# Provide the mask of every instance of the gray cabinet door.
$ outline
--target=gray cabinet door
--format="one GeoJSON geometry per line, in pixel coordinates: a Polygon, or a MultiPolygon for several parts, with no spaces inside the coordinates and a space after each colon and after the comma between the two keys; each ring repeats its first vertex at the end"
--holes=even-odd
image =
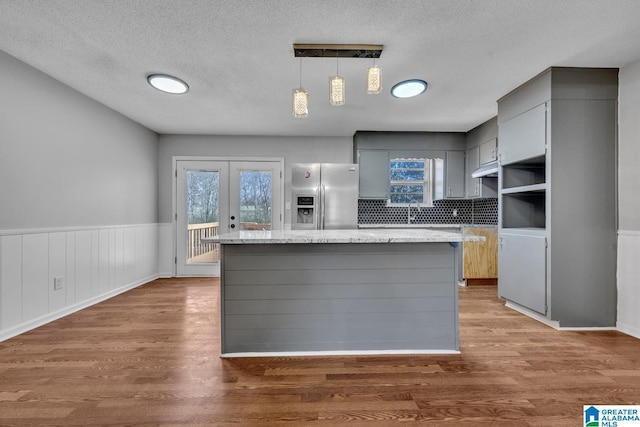
{"type": "Polygon", "coordinates": [[[479,157],[480,147],[475,147],[470,149],[466,153],[466,198],[475,198],[480,196],[480,178],[474,178],[470,175],[480,166],[479,157]]]}
{"type": "Polygon", "coordinates": [[[480,166],[497,160],[497,142],[496,138],[494,138],[479,145],[479,154],[480,166]]]}
{"type": "Polygon", "coordinates": [[[446,153],[445,174],[445,187],[444,198],[465,198],[465,153],[462,151],[449,151],[446,153]]]}
{"type": "Polygon", "coordinates": [[[546,121],[547,113],[546,108],[546,104],[542,104],[513,118],[499,125],[499,155],[501,164],[505,165],[545,155],[546,151],[547,130],[546,121]]]}
{"type": "Polygon", "coordinates": [[[546,237],[541,233],[532,233],[501,230],[499,235],[498,284],[498,290],[501,297],[545,315],[546,310],[546,237]]]}
{"type": "Polygon", "coordinates": [[[389,158],[388,151],[384,150],[358,150],[359,175],[359,197],[366,199],[389,199],[389,158]]]}

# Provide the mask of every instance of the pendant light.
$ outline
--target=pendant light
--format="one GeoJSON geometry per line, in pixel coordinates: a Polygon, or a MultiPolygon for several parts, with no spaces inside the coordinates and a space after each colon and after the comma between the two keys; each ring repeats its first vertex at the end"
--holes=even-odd
{"type": "MultiPolygon", "coordinates": [[[[339,58],[348,58],[373,59],[373,66],[367,69],[367,93],[372,94],[376,94],[380,93],[382,88],[381,81],[381,68],[376,65],[375,59],[380,58],[380,56],[384,45],[362,44],[321,44],[295,43],[293,46],[293,52],[295,57],[329,58],[336,58],[336,75],[329,77],[329,104],[332,106],[338,106],[345,105],[346,99],[345,78],[339,74],[339,58]]],[[[293,110],[294,117],[302,118],[307,117],[308,113],[307,107],[308,101],[308,95],[301,86],[297,89],[293,89],[293,110]]]]}
{"type": "Polygon", "coordinates": [[[381,76],[381,68],[375,65],[375,57],[373,60],[373,66],[368,68],[367,75],[367,94],[378,94],[382,91],[381,76]]]}
{"type": "Polygon", "coordinates": [[[335,106],[340,106],[345,104],[345,81],[343,77],[339,75],[338,68],[338,56],[336,56],[336,76],[329,76],[329,101],[330,105],[335,106]]]}
{"type": "Polygon", "coordinates": [[[309,96],[307,91],[303,88],[301,83],[302,75],[302,57],[300,60],[300,74],[299,87],[293,90],[292,96],[293,116],[300,119],[308,117],[308,106],[309,96]]]}

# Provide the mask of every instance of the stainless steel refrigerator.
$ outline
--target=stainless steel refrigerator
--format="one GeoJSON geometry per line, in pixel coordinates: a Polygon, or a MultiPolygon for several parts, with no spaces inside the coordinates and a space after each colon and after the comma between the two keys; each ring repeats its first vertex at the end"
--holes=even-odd
{"type": "Polygon", "coordinates": [[[359,168],[356,164],[318,163],[297,163],[292,165],[292,194],[291,229],[357,229],[359,168]]]}

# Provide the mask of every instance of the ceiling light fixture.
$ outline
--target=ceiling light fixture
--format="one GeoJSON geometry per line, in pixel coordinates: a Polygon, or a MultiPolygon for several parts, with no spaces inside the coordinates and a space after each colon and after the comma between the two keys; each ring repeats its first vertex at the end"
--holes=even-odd
{"type": "Polygon", "coordinates": [[[368,68],[367,73],[367,94],[371,94],[375,95],[380,93],[382,89],[381,76],[381,68],[375,65],[375,58],[373,61],[373,66],[368,68]]]}
{"type": "Polygon", "coordinates": [[[343,77],[339,75],[338,68],[338,57],[336,57],[336,76],[329,76],[329,101],[330,105],[335,106],[340,106],[345,104],[345,81],[343,77]]]}
{"type": "MultiPolygon", "coordinates": [[[[375,65],[375,59],[380,57],[383,45],[373,45],[355,44],[351,45],[341,44],[293,44],[294,57],[305,57],[324,58],[331,57],[336,58],[336,76],[329,76],[329,103],[333,106],[345,105],[345,78],[339,75],[338,62],[340,58],[355,58],[374,59],[373,67],[370,67],[367,72],[367,93],[376,94],[380,92],[382,88],[381,83],[381,69],[375,65]]],[[[294,109],[296,93],[294,89],[294,109]]]]}
{"type": "Polygon", "coordinates": [[[299,87],[293,90],[292,98],[293,112],[293,116],[300,119],[308,117],[308,103],[309,99],[308,92],[303,88],[301,83],[302,75],[302,57],[300,60],[300,74],[299,87]]]}
{"type": "Polygon", "coordinates": [[[423,93],[427,90],[428,85],[426,81],[418,79],[410,79],[398,83],[393,86],[391,90],[392,97],[401,98],[408,98],[417,96],[423,93]]]}
{"type": "Polygon", "coordinates": [[[189,86],[182,80],[172,76],[164,74],[152,74],[147,76],[147,80],[150,85],[156,89],[166,93],[175,94],[183,94],[189,91],[189,86]]]}

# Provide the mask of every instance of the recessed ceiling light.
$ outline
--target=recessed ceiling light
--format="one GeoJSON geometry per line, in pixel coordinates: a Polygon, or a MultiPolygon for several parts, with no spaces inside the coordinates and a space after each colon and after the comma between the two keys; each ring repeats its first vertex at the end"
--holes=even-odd
{"type": "Polygon", "coordinates": [[[408,98],[417,96],[425,92],[428,85],[426,81],[418,79],[411,79],[409,80],[403,81],[396,84],[391,88],[391,93],[394,97],[399,98],[408,98]]]}
{"type": "Polygon", "coordinates": [[[147,77],[148,83],[153,87],[163,92],[174,94],[183,94],[188,92],[189,88],[187,84],[183,81],[175,77],[169,75],[161,74],[152,74],[147,77]]]}

